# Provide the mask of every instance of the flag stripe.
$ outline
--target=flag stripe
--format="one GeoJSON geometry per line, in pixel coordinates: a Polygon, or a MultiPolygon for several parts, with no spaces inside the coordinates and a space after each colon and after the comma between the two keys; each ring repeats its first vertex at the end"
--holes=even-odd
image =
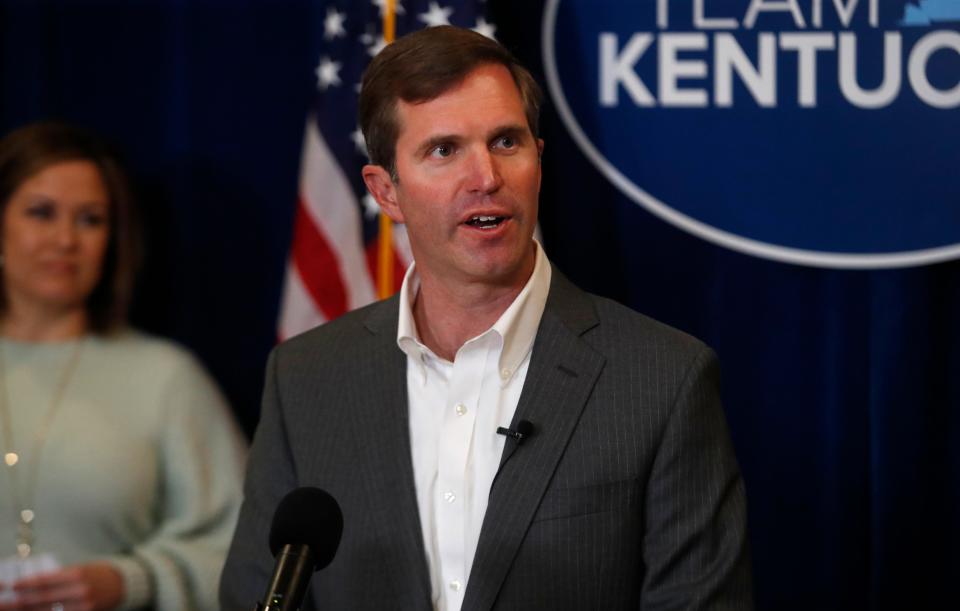
{"type": "Polygon", "coordinates": [[[291,258],[288,262],[283,292],[283,306],[281,311],[278,334],[280,340],[288,338],[327,321],[306,289],[300,276],[291,258]]]}
{"type": "MultiPolygon", "coordinates": [[[[314,121],[308,120],[306,128],[300,190],[305,212],[317,228],[321,227],[331,250],[336,253],[346,297],[346,308],[353,309],[372,302],[375,298],[373,280],[367,271],[362,234],[362,223],[356,197],[339,164],[320,136],[314,121]]],[[[309,286],[314,280],[306,276],[303,281],[309,286]]]]}
{"type": "Polygon", "coordinates": [[[322,229],[314,223],[307,213],[302,201],[297,208],[292,253],[293,262],[298,273],[313,301],[328,320],[347,312],[347,293],[341,275],[339,261],[329,245],[322,229]]]}

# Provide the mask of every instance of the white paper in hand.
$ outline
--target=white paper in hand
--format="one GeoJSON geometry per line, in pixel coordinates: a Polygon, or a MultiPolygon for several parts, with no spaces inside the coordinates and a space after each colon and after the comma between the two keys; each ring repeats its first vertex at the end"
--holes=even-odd
{"type": "Polygon", "coordinates": [[[54,571],[60,568],[60,564],[52,553],[43,553],[23,558],[16,556],[0,559],[0,603],[8,603],[16,600],[16,596],[12,588],[13,583],[21,579],[38,574],[54,571]]]}

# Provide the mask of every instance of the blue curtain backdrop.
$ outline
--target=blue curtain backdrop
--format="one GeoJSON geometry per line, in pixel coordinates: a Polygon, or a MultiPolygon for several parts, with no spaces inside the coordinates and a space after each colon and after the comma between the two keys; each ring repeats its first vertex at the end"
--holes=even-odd
{"type": "MultiPolygon", "coordinates": [[[[884,271],[836,271],[772,262],[727,250],[675,229],[626,199],[584,158],[548,102],[542,123],[546,145],[541,218],[546,247],[559,268],[586,289],[611,297],[704,339],[719,352],[723,369],[725,406],[747,484],[758,608],[765,610],[881,610],[958,608],[960,492],[960,262],[884,271]]],[[[248,431],[256,424],[264,358],[274,342],[277,307],[292,224],[303,124],[314,81],[314,53],[325,12],[322,2],[213,1],[83,2],[25,0],[0,3],[0,130],[55,116],[98,129],[124,149],[146,213],[149,254],[136,301],[135,322],[148,330],[173,337],[196,351],[222,385],[248,431]]],[[[540,76],[540,2],[489,2],[500,38],[540,76]]]]}

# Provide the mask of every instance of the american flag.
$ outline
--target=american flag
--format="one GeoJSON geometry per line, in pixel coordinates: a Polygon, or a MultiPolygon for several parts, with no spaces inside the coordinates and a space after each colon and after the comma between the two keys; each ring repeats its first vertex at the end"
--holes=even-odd
{"type": "MultiPolygon", "coordinates": [[[[281,341],[376,299],[379,208],[362,183],[361,167],[368,162],[363,138],[356,119],[361,75],[372,57],[385,46],[383,20],[388,0],[343,0],[321,2],[318,15],[323,21],[315,76],[316,90],[315,101],[306,122],[292,245],[286,271],[278,331],[281,341]]],[[[395,0],[394,5],[397,36],[425,27],[447,24],[470,28],[493,39],[496,27],[486,21],[483,1],[442,1],[395,0]]],[[[398,290],[405,270],[413,258],[403,226],[393,228],[393,291],[398,290]]]]}

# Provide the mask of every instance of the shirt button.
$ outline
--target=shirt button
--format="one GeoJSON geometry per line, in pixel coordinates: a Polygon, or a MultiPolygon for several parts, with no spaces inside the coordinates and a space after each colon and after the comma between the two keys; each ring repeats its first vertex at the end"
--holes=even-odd
{"type": "Polygon", "coordinates": [[[443,494],[443,496],[444,500],[448,503],[452,503],[456,501],[456,496],[453,492],[449,491],[448,491],[443,494]]]}
{"type": "Polygon", "coordinates": [[[467,410],[466,406],[461,403],[460,403],[456,405],[455,410],[458,416],[462,416],[466,414],[467,410]]]}
{"type": "Polygon", "coordinates": [[[459,592],[462,587],[462,582],[459,580],[454,580],[449,583],[449,588],[455,592],[459,592]]]}
{"type": "Polygon", "coordinates": [[[501,378],[505,380],[509,378],[511,374],[510,370],[506,368],[505,368],[500,371],[501,378]]]}

